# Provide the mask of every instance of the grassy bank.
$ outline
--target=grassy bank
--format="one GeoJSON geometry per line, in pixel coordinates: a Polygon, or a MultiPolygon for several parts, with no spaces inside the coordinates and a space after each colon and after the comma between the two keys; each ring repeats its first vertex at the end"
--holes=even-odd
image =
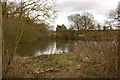
{"type": "Polygon", "coordinates": [[[8,67],[7,73],[5,75],[6,70],[4,66],[3,69],[3,78],[37,78],[114,78],[118,77],[118,70],[117,70],[115,65],[113,65],[114,61],[109,58],[106,58],[109,56],[104,54],[98,53],[91,53],[90,50],[92,49],[88,48],[82,48],[81,52],[75,52],[67,53],[47,55],[43,55],[35,57],[16,57],[12,65],[8,67]]]}

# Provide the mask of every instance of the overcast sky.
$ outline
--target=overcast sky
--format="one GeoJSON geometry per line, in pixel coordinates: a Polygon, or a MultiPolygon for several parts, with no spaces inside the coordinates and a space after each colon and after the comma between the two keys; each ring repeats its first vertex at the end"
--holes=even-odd
{"type": "Polygon", "coordinates": [[[93,14],[95,19],[96,20],[101,23],[106,19],[107,19],[107,17],[109,13],[110,10],[116,8],[118,4],[119,0],[57,0],[57,7],[59,11],[60,9],[60,11],[58,14],[57,20],[56,18],[55,22],[56,21],[54,25],[56,26],[57,24],[60,25],[65,24],[67,28],[69,27],[69,23],[67,19],[67,15],[68,16],[75,13],[81,13],[83,11],[87,11],[93,14]]]}
{"type": "Polygon", "coordinates": [[[59,11],[58,15],[57,19],[56,19],[54,24],[53,24],[56,28],[57,24],[60,25],[65,24],[66,27],[69,28],[69,23],[67,17],[72,14],[76,13],[80,13],[84,11],[87,11],[93,14],[95,19],[96,20],[101,23],[103,23],[104,20],[106,20],[109,14],[110,10],[115,9],[117,7],[118,3],[120,0],[57,0],[57,8],[60,12],[59,11]]]}

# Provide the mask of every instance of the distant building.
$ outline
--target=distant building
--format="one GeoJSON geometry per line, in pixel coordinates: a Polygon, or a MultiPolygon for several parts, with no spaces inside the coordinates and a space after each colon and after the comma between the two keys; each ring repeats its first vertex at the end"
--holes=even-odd
{"type": "Polygon", "coordinates": [[[56,31],[63,31],[68,29],[66,27],[63,23],[62,26],[58,25],[57,26],[56,31]]]}

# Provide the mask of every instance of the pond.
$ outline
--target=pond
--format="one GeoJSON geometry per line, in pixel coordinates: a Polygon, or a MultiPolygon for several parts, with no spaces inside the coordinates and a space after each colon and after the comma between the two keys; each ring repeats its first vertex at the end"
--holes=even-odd
{"type": "Polygon", "coordinates": [[[17,55],[20,56],[38,56],[44,54],[58,54],[68,52],[72,52],[74,48],[74,46],[76,42],[74,41],[59,40],[42,40],[35,42],[31,43],[27,43],[19,45],[17,51],[17,55]]]}
{"type": "Polygon", "coordinates": [[[109,46],[113,43],[115,42],[107,41],[103,43],[104,42],[89,41],[73,41],[59,40],[39,40],[39,41],[31,43],[27,43],[21,44],[18,46],[17,53],[16,55],[21,56],[38,56],[44,54],[58,54],[68,52],[73,52],[74,48],[74,46],[78,45],[81,46],[86,47],[90,46],[90,48],[93,44],[100,48],[104,45],[102,44],[106,44],[104,46],[110,47],[109,46]]]}

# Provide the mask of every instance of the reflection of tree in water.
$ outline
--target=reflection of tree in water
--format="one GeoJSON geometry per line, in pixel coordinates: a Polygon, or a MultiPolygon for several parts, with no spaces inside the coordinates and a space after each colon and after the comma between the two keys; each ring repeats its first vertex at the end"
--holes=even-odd
{"type": "Polygon", "coordinates": [[[56,40],[56,45],[57,53],[62,53],[68,51],[66,52],[71,51],[71,49],[73,46],[69,44],[67,40],[56,40]]]}
{"type": "Polygon", "coordinates": [[[34,55],[34,52],[37,52],[35,51],[40,50],[42,52],[46,51],[50,45],[50,43],[53,41],[47,40],[39,40],[39,41],[31,43],[22,44],[18,47],[17,54],[21,56],[30,56],[34,55]]]}
{"type": "Polygon", "coordinates": [[[17,54],[17,55],[24,56],[31,56],[43,54],[51,54],[60,53],[67,52],[71,52],[73,48],[73,43],[69,43],[68,41],[64,40],[55,40],[57,41],[51,40],[39,40],[39,41],[31,43],[22,44],[18,47],[17,54]]]}

